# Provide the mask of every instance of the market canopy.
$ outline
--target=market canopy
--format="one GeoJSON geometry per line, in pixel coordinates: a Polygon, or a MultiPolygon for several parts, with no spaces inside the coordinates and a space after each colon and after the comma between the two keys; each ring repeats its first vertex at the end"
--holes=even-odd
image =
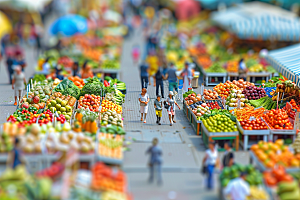
{"type": "Polygon", "coordinates": [[[280,49],[276,50],[270,51],[267,57],[266,58],[269,63],[279,72],[284,76],[289,79],[293,81],[299,86],[300,86],[300,44],[296,44],[298,45],[294,45],[280,49]]]}
{"type": "Polygon", "coordinates": [[[248,3],[240,4],[234,7],[229,8],[225,11],[213,12],[211,16],[212,21],[223,28],[236,34],[239,38],[244,39],[248,39],[252,38],[257,39],[271,39],[283,41],[298,41],[299,39],[300,21],[296,14],[278,7],[271,5],[259,2],[252,2],[248,3]]]}

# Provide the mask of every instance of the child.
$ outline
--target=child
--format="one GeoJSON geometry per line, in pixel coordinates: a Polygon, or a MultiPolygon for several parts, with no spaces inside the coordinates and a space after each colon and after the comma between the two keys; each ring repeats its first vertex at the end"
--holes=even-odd
{"type": "Polygon", "coordinates": [[[160,121],[162,116],[162,105],[161,96],[159,95],[157,95],[157,99],[154,101],[154,105],[156,112],[157,121],[155,122],[159,125],[161,125],[160,121]]]}

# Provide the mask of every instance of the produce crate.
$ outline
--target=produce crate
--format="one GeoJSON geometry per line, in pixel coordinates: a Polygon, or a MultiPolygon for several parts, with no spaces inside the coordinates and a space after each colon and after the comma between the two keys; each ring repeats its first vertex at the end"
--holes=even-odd
{"type": "Polygon", "coordinates": [[[190,123],[192,123],[192,117],[193,119],[192,115],[194,115],[194,114],[189,106],[188,107],[188,113],[187,117],[190,123]]]}
{"type": "Polygon", "coordinates": [[[192,113],[191,116],[192,114],[192,120],[191,124],[197,135],[201,135],[201,121],[198,121],[197,117],[192,113]]]}
{"type": "MultiPolygon", "coordinates": [[[[263,172],[269,169],[267,168],[266,167],[261,161],[260,163],[260,161],[256,156],[252,150],[249,152],[250,156],[250,161],[251,165],[252,163],[256,165],[261,172],[263,172]]],[[[287,173],[295,172],[299,172],[300,170],[300,168],[285,168],[287,173]]]]}
{"type": "Polygon", "coordinates": [[[183,109],[182,109],[186,116],[188,116],[188,105],[187,105],[185,100],[183,100],[183,109]]]}
{"type": "Polygon", "coordinates": [[[270,133],[270,130],[244,130],[239,121],[237,121],[237,127],[240,133],[240,139],[241,145],[242,145],[244,150],[246,150],[252,146],[248,144],[249,140],[249,136],[251,135],[258,136],[258,135],[263,136],[263,140],[266,141],[267,141],[268,137],[270,133]]]}
{"type": "Polygon", "coordinates": [[[270,130],[269,139],[269,140],[274,142],[274,136],[277,135],[275,136],[289,135],[293,137],[293,141],[295,140],[296,136],[296,132],[295,128],[292,130],[276,129],[271,129],[271,128],[267,122],[262,118],[261,118],[266,124],[269,130],[270,130]]]}
{"type": "Polygon", "coordinates": [[[247,76],[246,80],[249,82],[252,82],[256,84],[254,85],[261,85],[256,83],[254,82],[256,82],[256,78],[259,77],[263,78],[266,82],[268,82],[270,75],[270,73],[268,72],[249,72],[245,75],[247,76]]]}
{"type": "MultiPolygon", "coordinates": [[[[235,140],[235,143],[234,148],[237,152],[239,149],[239,133],[238,131],[234,132],[209,132],[204,125],[202,126],[201,127],[201,131],[203,140],[205,145],[208,146],[209,141],[218,140],[235,140]]],[[[224,149],[217,149],[220,151],[224,151],[224,149]]]]}

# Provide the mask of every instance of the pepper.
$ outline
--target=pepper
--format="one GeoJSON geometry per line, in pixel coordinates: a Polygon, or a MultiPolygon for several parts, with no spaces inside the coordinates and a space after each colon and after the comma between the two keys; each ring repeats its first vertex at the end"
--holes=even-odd
{"type": "Polygon", "coordinates": [[[107,82],[109,81],[104,80],[104,86],[107,87],[111,85],[107,82]]]}

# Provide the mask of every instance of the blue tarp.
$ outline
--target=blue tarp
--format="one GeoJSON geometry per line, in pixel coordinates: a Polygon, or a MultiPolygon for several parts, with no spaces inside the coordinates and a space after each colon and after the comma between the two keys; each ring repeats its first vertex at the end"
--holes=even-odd
{"type": "Polygon", "coordinates": [[[300,86],[300,44],[296,44],[291,46],[276,50],[270,51],[267,57],[266,58],[269,63],[280,73],[287,78],[293,81],[299,86],[300,86]]]}

